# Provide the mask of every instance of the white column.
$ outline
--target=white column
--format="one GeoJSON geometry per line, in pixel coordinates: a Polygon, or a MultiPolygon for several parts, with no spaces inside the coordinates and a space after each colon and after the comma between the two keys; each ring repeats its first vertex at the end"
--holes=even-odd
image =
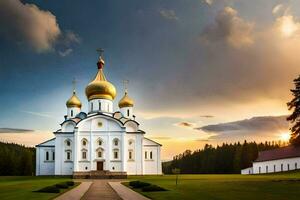
{"type": "Polygon", "coordinates": [[[78,150],[79,152],[78,145],[79,145],[78,140],[78,132],[76,129],[74,132],[74,138],[72,151],[73,159],[73,171],[78,171],[78,150]]]}
{"type": "Polygon", "coordinates": [[[93,145],[94,142],[93,141],[92,130],[90,133],[90,150],[89,148],[90,154],[90,170],[95,170],[93,164],[93,151],[94,147],[93,149],[94,143],[93,145]]]}

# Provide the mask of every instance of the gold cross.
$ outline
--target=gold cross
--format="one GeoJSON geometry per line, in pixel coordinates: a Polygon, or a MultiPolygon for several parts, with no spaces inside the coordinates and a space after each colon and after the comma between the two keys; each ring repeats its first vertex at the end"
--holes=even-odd
{"type": "Polygon", "coordinates": [[[123,80],[123,83],[126,94],[128,92],[128,88],[129,80],[123,80]]]}

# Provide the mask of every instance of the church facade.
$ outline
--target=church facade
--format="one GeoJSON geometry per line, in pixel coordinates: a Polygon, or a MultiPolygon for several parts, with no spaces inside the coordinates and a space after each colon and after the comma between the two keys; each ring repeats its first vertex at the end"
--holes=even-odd
{"type": "Polygon", "coordinates": [[[81,111],[82,103],[76,95],[75,88],[70,99],[66,102],[67,112],[65,119],[61,124],[61,129],[54,132],[55,137],[36,146],[36,175],[85,175],[94,172],[108,172],[112,174],[117,173],[132,175],[162,174],[162,170],[160,154],[162,146],[158,143],[145,137],[145,132],[139,129],[139,124],[136,120],[133,110],[134,105],[134,101],[130,98],[126,89],[123,98],[118,102],[119,110],[114,112],[113,102],[116,96],[116,90],[113,84],[107,81],[103,71],[104,61],[101,55],[97,63],[98,69],[96,76],[87,86],[85,91],[88,101],[88,113],[81,111]]]}

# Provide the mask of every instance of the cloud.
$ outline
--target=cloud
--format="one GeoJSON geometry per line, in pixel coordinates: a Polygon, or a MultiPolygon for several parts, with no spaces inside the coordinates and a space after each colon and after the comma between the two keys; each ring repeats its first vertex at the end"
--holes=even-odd
{"type": "Polygon", "coordinates": [[[274,26],[282,35],[282,36],[286,37],[299,36],[300,32],[300,22],[297,20],[296,20],[294,16],[290,15],[284,15],[282,16],[277,18],[275,23],[274,26]]]}
{"type": "Polygon", "coordinates": [[[225,43],[236,48],[252,45],[254,43],[253,32],[254,24],[246,21],[238,16],[238,11],[230,7],[226,7],[220,11],[215,18],[214,23],[206,26],[201,34],[201,41],[207,44],[211,44],[216,42],[220,42],[225,43]]]}
{"type": "Polygon", "coordinates": [[[202,115],[199,117],[206,118],[214,118],[216,116],[210,115],[202,115]]]}
{"type": "Polygon", "coordinates": [[[12,128],[0,128],[0,133],[21,133],[34,132],[34,130],[26,129],[12,128]]]}
{"type": "Polygon", "coordinates": [[[274,6],[272,10],[272,12],[274,15],[279,13],[279,12],[283,10],[284,6],[283,4],[279,4],[275,6],[274,6]]]}
{"type": "Polygon", "coordinates": [[[187,122],[180,122],[173,125],[184,128],[191,128],[195,127],[195,123],[187,122]]]}
{"type": "Polygon", "coordinates": [[[55,117],[46,113],[36,112],[23,110],[23,111],[20,112],[27,113],[28,114],[37,116],[42,117],[51,118],[55,119],[55,117]]]}
{"type": "Polygon", "coordinates": [[[48,51],[52,49],[55,42],[61,33],[61,31],[55,17],[52,13],[48,11],[42,10],[33,4],[24,4],[18,0],[2,0],[0,3],[0,33],[3,33],[7,36],[14,37],[20,42],[29,44],[32,48],[38,52],[48,51]]]}
{"type": "Polygon", "coordinates": [[[58,52],[60,56],[64,57],[72,53],[73,51],[73,49],[69,48],[64,51],[60,51],[60,49],[58,52]]]}
{"type": "Polygon", "coordinates": [[[289,128],[289,124],[286,118],[288,116],[267,116],[253,117],[253,118],[236,121],[203,126],[195,129],[198,130],[203,131],[207,133],[213,133],[217,134],[211,138],[218,138],[227,135],[232,136],[237,135],[241,138],[247,135],[256,136],[254,135],[265,136],[276,136],[277,133],[287,132],[289,128]]]}
{"type": "Polygon", "coordinates": [[[176,14],[175,11],[170,9],[171,10],[163,9],[159,11],[160,15],[164,18],[170,20],[175,20],[175,21],[179,20],[179,19],[176,14]]]}
{"type": "Polygon", "coordinates": [[[213,1],[214,0],[203,0],[206,4],[211,5],[212,5],[213,1]]]}

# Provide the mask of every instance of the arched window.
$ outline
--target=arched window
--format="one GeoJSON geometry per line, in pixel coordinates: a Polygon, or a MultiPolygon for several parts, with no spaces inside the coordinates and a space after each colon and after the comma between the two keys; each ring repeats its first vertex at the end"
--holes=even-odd
{"type": "Polygon", "coordinates": [[[276,172],[276,165],[274,165],[273,168],[274,168],[274,172],[276,172]]]}
{"type": "Polygon", "coordinates": [[[102,151],[99,151],[97,152],[98,158],[102,158],[102,151]]]}
{"type": "Polygon", "coordinates": [[[83,160],[87,159],[87,151],[83,150],[82,153],[82,158],[83,160]]]}
{"type": "Polygon", "coordinates": [[[283,171],[283,164],[281,164],[281,171],[283,171]]]}
{"type": "Polygon", "coordinates": [[[99,100],[99,110],[101,110],[101,102],[99,100]]]}
{"type": "Polygon", "coordinates": [[[128,108],[127,110],[127,116],[129,117],[130,116],[130,112],[128,108]]]}
{"type": "Polygon", "coordinates": [[[65,139],[65,143],[67,147],[70,147],[71,145],[71,141],[67,139],[66,141],[65,139]]]}
{"type": "Polygon", "coordinates": [[[73,110],[71,110],[71,117],[73,117],[73,110]]]}
{"type": "Polygon", "coordinates": [[[52,155],[53,162],[55,159],[55,152],[53,150],[52,155]]]}
{"type": "Polygon", "coordinates": [[[295,163],[295,169],[299,168],[297,167],[297,163],[295,163]]]}
{"type": "Polygon", "coordinates": [[[266,166],[266,173],[268,173],[268,166],[266,166]]]}
{"type": "Polygon", "coordinates": [[[113,151],[113,155],[114,159],[119,159],[119,150],[118,149],[114,149],[113,151]]]}
{"type": "Polygon", "coordinates": [[[150,159],[152,159],[153,155],[151,154],[153,154],[151,150],[150,155],[150,159]]]}
{"type": "Polygon", "coordinates": [[[100,147],[103,143],[101,139],[98,140],[98,144],[100,147]]]}
{"type": "Polygon", "coordinates": [[[259,175],[261,172],[261,167],[259,167],[259,175]]]}
{"type": "Polygon", "coordinates": [[[132,149],[131,148],[128,152],[128,158],[129,160],[133,160],[134,158],[134,153],[132,149]]]}
{"type": "Polygon", "coordinates": [[[66,151],[66,160],[69,161],[71,160],[71,153],[73,153],[69,150],[70,151],[66,151]]]}
{"type": "Polygon", "coordinates": [[[91,101],[91,111],[93,111],[93,103],[91,101]]]}
{"type": "Polygon", "coordinates": [[[113,141],[114,145],[117,146],[119,145],[119,141],[116,137],[113,141]]]}
{"type": "Polygon", "coordinates": [[[287,166],[287,170],[290,170],[290,167],[288,163],[287,166]]]}
{"type": "Polygon", "coordinates": [[[84,137],[84,139],[82,139],[82,145],[85,146],[87,145],[87,141],[84,137]]]}
{"type": "Polygon", "coordinates": [[[145,159],[147,159],[147,151],[145,151],[145,159]]]}
{"type": "Polygon", "coordinates": [[[46,161],[50,160],[49,159],[49,152],[47,150],[46,155],[46,161]]]}

